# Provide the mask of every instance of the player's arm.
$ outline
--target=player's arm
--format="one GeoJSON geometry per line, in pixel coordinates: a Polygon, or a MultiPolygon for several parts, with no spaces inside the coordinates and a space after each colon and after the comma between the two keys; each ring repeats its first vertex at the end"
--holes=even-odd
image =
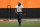
{"type": "Polygon", "coordinates": [[[26,13],[23,8],[22,10],[24,14],[25,17],[26,15],[26,13]]]}
{"type": "MultiPolygon", "coordinates": [[[[22,9],[22,10],[24,14],[24,16],[26,16],[26,12],[23,10],[25,9],[22,9]]],[[[22,6],[22,8],[25,8],[23,6],[22,6]]]]}
{"type": "Polygon", "coordinates": [[[15,9],[15,13],[17,13],[16,8],[15,9]]]}
{"type": "Polygon", "coordinates": [[[17,13],[17,5],[15,8],[15,13],[17,13]]]}

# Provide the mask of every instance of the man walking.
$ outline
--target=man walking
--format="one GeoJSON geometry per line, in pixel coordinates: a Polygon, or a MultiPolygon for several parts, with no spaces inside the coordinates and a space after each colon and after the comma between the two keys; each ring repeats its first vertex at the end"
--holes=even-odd
{"type": "Polygon", "coordinates": [[[19,26],[21,26],[21,20],[22,10],[23,6],[22,6],[20,1],[19,1],[17,6],[14,8],[16,8],[15,11],[17,15],[19,26]]]}

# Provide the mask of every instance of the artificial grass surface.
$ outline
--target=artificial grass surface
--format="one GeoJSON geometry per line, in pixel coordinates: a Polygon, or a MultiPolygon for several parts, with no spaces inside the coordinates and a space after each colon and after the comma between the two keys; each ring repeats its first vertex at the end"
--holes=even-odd
{"type": "MultiPolygon", "coordinates": [[[[40,21],[22,21],[21,25],[22,24],[20,27],[40,27],[40,21]]],[[[1,22],[0,20],[0,27],[19,27],[18,22],[16,21],[10,21],[12,22],[8,21],[5,21],[1,22]]]]}

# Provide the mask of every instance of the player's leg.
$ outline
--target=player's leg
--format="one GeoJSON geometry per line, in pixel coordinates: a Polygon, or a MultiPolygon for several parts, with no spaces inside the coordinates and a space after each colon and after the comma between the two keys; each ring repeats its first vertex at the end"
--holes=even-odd
{"type": "Polygon", "coordinates": [[[21,14],[19,14],[19,26],[21,26],[21,14]]]}
{"type": "Polygon", "coordinates": [[[17,15],[19,26],[21,26],[21,14],[17,14],[17,15]]]}
{"type": "Polygon", "coordinates": [[[19,22],[19,14],[17,14],[18,24],[19,22]]]}
{"type": "Polygon", "coordinates": [[[17,14],[17,15],[19,26],[21,26],[21,19],[20,14],[17,14]]]}

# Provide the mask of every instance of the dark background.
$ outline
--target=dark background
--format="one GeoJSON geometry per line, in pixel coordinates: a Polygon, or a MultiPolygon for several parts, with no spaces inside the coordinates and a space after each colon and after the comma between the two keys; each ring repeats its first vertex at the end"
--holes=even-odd
{"type": "MultiPolygon", "coordinates": [[[[22,18],[40,18],[40,8],[24,8],[22,10],[24,10],[23,14],[22,14],[22,18]],[[27,14],[24,16],[25,13],[27,14]],[[24,12],[26,12],[24,13],[24,12]]],[[[11,17],[11,18],[17,18],[17,15],[15,14],[15,8],[0,8],[0,18],[10,18],[11,17]],[[10,10],[10,9],[12,9],[10,10]],[[10,16],[10,15],[12,15],[10,16]]]]}

